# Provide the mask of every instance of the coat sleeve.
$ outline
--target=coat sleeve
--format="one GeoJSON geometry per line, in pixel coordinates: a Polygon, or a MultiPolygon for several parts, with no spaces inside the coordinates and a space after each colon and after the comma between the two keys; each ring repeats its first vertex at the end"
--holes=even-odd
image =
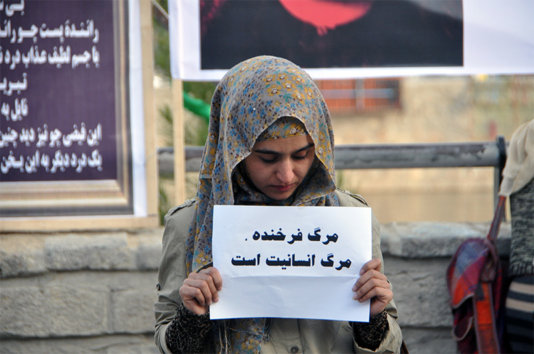
{"type": "MultiPolygon", "coordinates": [[[[387,314],[388,328],[379,346],[374,351],[360,346],[355,340],[354,343],[355,352],[360,353],[399,353],[402,343],[402,333],[399,325],[397,321],[398,315],[395,303],[393,300],[386,306],[385,311],[387,314]]],[[[380,259],[382,266],[381,272],[384,273],[384,263],[380,243],[380,224],[373,214],[372,229],[372,257],[380,259]]],[[[339,191],[337,192],[341,206],[358,206],[363,207],[368,206],[366,201],[360,196],[345,192],[339,191]]]]}
{"type": "MultiPolygon", "coordinates": [[[[398,315],[396,306],[393,300],[386,306],[385,311],[387,315],[388,328],[379,346],[374,351],[360,346],[354,340],[354,345],[356,353],[399,353],[402,343],[402,333],[397,321],[398,315]]],[[[382,264],[382,273],[384,273],[384,264],[380,246],[380,225],[374,216],[373,219],[373,242],[372,252],[373,258],[377,258],[381,260],[382,264]]]]}
{"type": "Polygon", "coordinates": [[[157,286],[158,294],[158,299],[154,306],[155,317],[156,319],[155,342],[161,353],[170,353],[166,344],[165,335],[167,328],[174,318],[181,303],[179,293],[179,289],[186,277],[185,260],[185,242],[195,209],[192,200],[169,211],[165,218],[165,226],[162,245],[162,256],[158,276],[158,282],[157,286]]]}

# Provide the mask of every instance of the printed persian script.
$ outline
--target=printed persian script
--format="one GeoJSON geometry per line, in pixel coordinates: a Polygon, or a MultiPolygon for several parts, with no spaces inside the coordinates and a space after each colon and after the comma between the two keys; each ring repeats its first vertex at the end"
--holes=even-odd
{"type": "Polygon", "coordinates": [[[112,1],[87,2],[78,0],[66,2],[15,0],[0,0],[0,98],[0,180],[7,181],[73,179],[93,179],[114,177],[106,173],[106,158],[115,163],[115,94],[113,79],[113,34],[112,1]],[[101,28],[98,23],[110,23],[101,28]],[[99,18],[99,13],[105,13],[104,18],[99,18]]]}
{"type": "Polygon", "coordinates": [[[211,319],[250,317],[274,317],[328,319],[333,320],[367,321],[369,316],[369,303],[363,304],[353,300],[352,287],[358,279],[361,266],[371,259],[372,227],[370,208],[340,207],[318,207],[226,206],[216,205],[214,209],[213,226],[213,264],[221,273],[223,285],[218,302],[210,307],[211,319]]]}

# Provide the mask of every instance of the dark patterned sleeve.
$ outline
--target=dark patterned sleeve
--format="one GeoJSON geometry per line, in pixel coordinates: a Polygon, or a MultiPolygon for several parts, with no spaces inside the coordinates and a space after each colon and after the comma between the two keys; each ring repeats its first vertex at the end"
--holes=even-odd
{"type": "Polygon", "coordinates": [[[183,304],[180,304],[175,317],[166,330],[165,339],[168,349],[173,353],[197,353],[202,352],[211,329],[212,325],[208,314],[202,315],[196,315],[185,308],[183,304]]]}
{"type": "Polygon", "coordinates": [[[354,340],[361,346],[372,350],[376,350],[380,345],[388,329],[387,313],[384,311],[379,314],[371,318],[369,323],[362,323],[350,322],[353,329],[354,340]]]}

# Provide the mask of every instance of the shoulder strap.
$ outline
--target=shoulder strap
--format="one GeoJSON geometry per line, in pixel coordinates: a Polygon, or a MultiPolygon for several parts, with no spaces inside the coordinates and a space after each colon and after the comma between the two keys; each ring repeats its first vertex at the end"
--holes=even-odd
{"type": "Polygon", "coordinates": [[[476,332],[478,353],[500,353],[499,347],[498,336],[496,328],[497,320],[495,315],[495,311],[493,295],[492,283],[488,282],[480,282],[478,285],[477,294],[474,299],[475,328],[476,332]]]}
{"type": "Polygon", "coordinates": [[[499,256],[497,251],[496,242],[497,237],[499,232],[505,209],[506,196],[500,196],[497,204],[492,222],[490,228],[486,237],[486,244],[489,251],[488,257],[483,271],[481,274],[480,282],[486,282],[493,281],[495,278],[497,273],[497,269],[499,265],[499,256]]]}
{"type": "Polygon", "coordinates": [[[489,252],[485,262],[485,265],[478,283],[474,298],[475,328],[477,335],[477,347],[479,353],[500,353],[499,338],[497,331],[497,320],[496,315],[499,308],[501,284],[499,258],[496,246],[496,241],[504,213],[506,197],[500,195],[493,218],[487,237],[487,244],[489,252]]]}
{"type": "Polygon", "coordinates": [[[494,243],[496,241],[499,231],[501,222],[503,218],[505,210],[505,205],[506,197],[504,196],[499,196],[498,202],[495,211],[491,226],[487,236],[487,239],[494,243]]]}

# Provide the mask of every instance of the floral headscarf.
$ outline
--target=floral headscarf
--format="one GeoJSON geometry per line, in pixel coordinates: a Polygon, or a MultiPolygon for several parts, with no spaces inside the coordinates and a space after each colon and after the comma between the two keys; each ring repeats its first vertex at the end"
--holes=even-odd
{"type": "MultiPolygon", "coordinates": [[[[196,199],[196,217],[190,229],[190,235],[186,243],[187,272],[197,271],[212,262],[211,242],[213,205],[253,204],[262,205],[274,203],[269,198],[253,187],[240,167],[240,163],[250,154],[253,146],[261,135],[261,140],[283,137],[294,129],[285,129],[297,119],[296,129],[305,129],[312,139],[315,147],[315,160],[308,174],[292,197],[278,205],[339,205],[335,192],[333,145],[333,133],[328,110],[320,91],[306,72],[288,60],[270,56],[259,56],[242,62],[230,69],[217,86],[212,100],[208,138],[204,150],[199,177],[199,184],[196,199]],[[271,125],[282,129],[269,129],[268,133],[262,135],[271,125]]],[[[223,336],[231,342],[222,344],[227,350],[229,344],[232,351],[259,351],[259,346],[264,335],[265,319],[239,319],[230,321],[223,336]]]]}

